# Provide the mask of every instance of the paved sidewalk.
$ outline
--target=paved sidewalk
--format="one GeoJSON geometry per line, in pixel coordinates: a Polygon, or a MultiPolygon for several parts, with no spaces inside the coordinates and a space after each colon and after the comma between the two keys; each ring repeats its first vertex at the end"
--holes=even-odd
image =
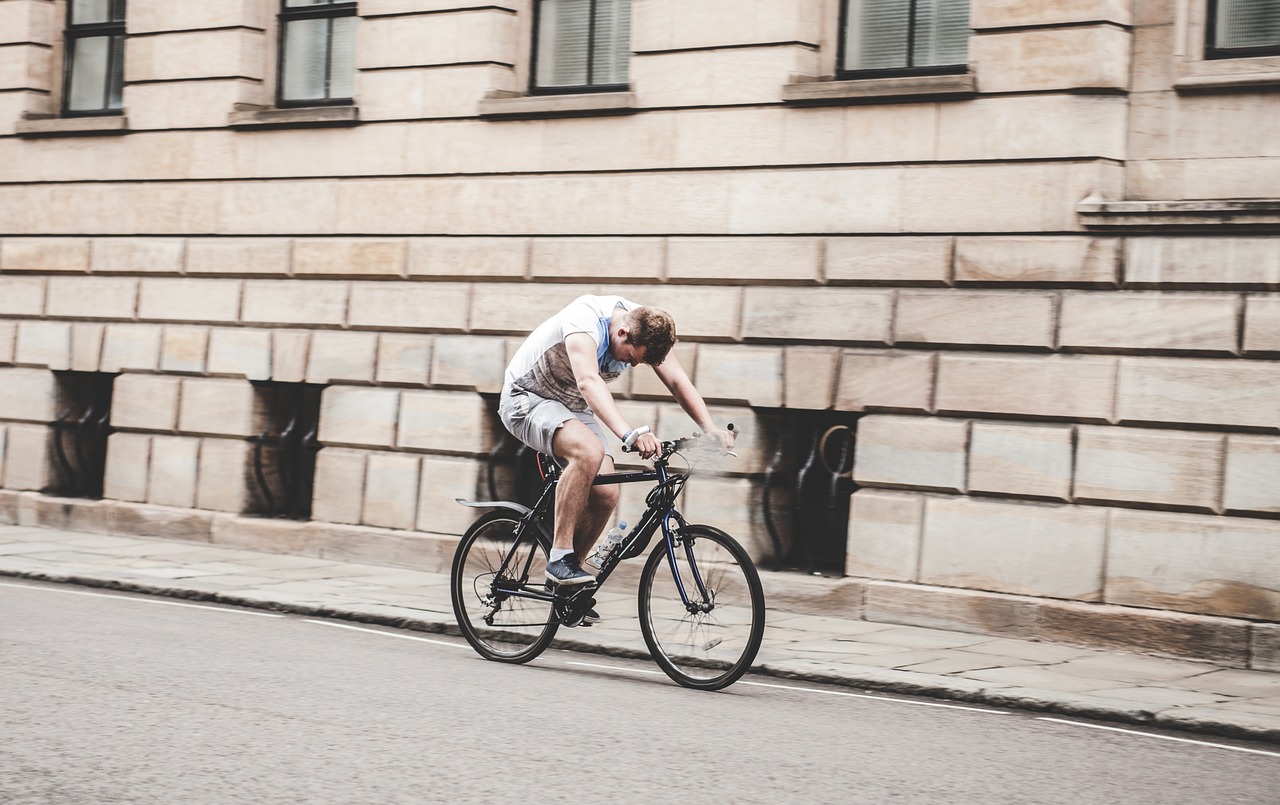
{"type": "MultiPolygon", "coordinates": [[[[1280,743],[1280,674],[1222,668],[1214,665],[1019,640],[771,610],[757,670],[775,676],[1218,734],[1280,743]]],[[[433,632],[449,632],[454,626],[445,574],[219,547],[200,542],[78,533],[36,527],[0,526],[0,575],[65,582],[361,621],[433,632]]],[[[636,616],[634,586],[616,583],[598,598],[604,622],[592,628],[562,629],[557,640],[560,647],[647,657],[636,616]]]]}

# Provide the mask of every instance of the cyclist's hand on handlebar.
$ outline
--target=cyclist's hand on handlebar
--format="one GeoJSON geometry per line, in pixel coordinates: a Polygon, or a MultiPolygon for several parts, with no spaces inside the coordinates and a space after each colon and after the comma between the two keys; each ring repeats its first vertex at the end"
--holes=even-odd
{"type": "Polygon", "coordinates": [[[707,431],[706,436],[714,440],[723,451],[728,452],[732,450],[736,439],[736,432],[732,430],[726,430],[715,429],[707,431]]]}
{"type": "Polygon", "coordinates": [[[650,459],[660,454],[662,447],[660,440],[651,433],[645,433],[638,437],[635,441],[632,449],[645,459],[650,459]]]}

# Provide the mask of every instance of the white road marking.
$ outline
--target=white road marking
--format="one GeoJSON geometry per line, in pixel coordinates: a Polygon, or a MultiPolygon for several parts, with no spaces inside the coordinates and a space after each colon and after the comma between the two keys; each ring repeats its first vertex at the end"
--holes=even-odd
{"type": "MultiPolygon", "coordinates": [[[[885,702],[950,709],[956,709],[989,714],[1009,715],[1011,711],[985,709],[975,707],[940,703],[898,699],[893,697],[827,690],[749,681],[738,681],[736,685],[754,686],[799,692],[813,693],[856,698],[885,702]]],[[[568,665],[647,674],[663,674],[658,670],[630,668],[610,665],[568,661],[568,665]]]]}
{"type": "Polygon", "coordinates": [[[854,693],[850,692],[807,688],[748,681],[741,681],[736,684],[773,688],[784,690],[857,698],[883,702],[948,709],[952,709],[999,715],[1011,715],[1010,711],[981,708],[969,706],[901,699],[887,696],[854,693]]]}
{"type": "Polygon", "coordinates": [[[632,668],[602,664],[591,663],[572,661],[566,661],[567,665],[602,669],[644,674],[663,675],[660,670],[632,668]]]}
{"type": "Polygon", "coordinates": [[[1047,717],[1038,717],[1037,720],[1047,721],[1057,723],[1092,729],[1116,732],[1143,737],[1152,738],[1229,750],[1275,757],[1280,757],[1280,752],[1273,752],[1210,742],[1157,734],[1127,729],[1047,717]]]}
{"type": "Polygon", "coordinates": [[[411,640],[456,648],[470,649],[468,645],[458,643],[400,634],[382,630],[359,627],[322,620],[304,619],[305,622],[333,627],[374,634],[389,637],[411,640]]]}
{"type": "Polygon", "coordinates": [[[134,597],[126,593],[131,591],[120,591],[127,594],[108,594],[28,585],[0,583],[0,586],[29,590],[114,599],[122,601],[202,609],[225,613],[277,618],[286,617],[283,614],[264,612],[220,606],[186,603],[152,597],[134,597]]]}

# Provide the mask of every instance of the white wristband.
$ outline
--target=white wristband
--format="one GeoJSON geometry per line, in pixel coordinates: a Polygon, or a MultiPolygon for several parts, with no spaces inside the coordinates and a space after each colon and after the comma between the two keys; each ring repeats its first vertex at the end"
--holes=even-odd
{"type": "Polygon", "coordinates": [[[642,427],[632,429],[625,434],[623,438],[623,443],[626,447],[631,448],[639,437],[650,432],[649,426],[640,426],[642,427]]]}

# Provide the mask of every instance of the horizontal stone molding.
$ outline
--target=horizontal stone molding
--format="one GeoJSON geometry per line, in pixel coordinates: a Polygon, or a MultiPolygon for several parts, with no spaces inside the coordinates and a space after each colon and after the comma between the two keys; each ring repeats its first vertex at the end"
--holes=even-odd
{"type": "MultiPolygon", "coordinates": [[[[113,238],[7,238],[0,242],[0,266],[8,273],[0,315],[41,315],[41,284],[49,284],[49,314],[90,318],[132,318],[123,291],[130,283],[57,275],[65,272],[140,276],[150,296],[171,283],[147,275],[172,275],[172,287],[203,288],[216,295],[237,281],[210,277],[244,277],[255,295],[293,275],[315,281],[356,280],[374,288],[390,280],[413,278],[403,289],[447,288],[449,282],[510,282],[549,290],[559,282],[596,280],[600,264],[629,283],[657,281],[683,287],[710,283],[746,285],[991,286],[1024,292],[1034,289],[1269,290],[1280,287],[1280,237],[1190,237],[1055,235],[967,235],[955,237],[925,234],[816,237],[802,234],[688,237],[660,234],[579,238],[513,236],[350,238],[231,237],[226,239],[125,237],[113,238]],[[112,293],[96,315],[87,301],[68,309],[68,296],[98,297],[82,290],[93,288],[112,293]]],[[[228,313],[210,317],[228,321],[228,313]]],[[[317,324],[335,323],[325,316],[317,324]]]]}
{"type": "MultiPolygon", "coordinates": [[[[85,182],[0,185],[0,215],[33,238],[88,231],[119,237],[155,230],[159,222],[171,237],[194,237],[213,231],[232,237],[280,237],[302,232],[324,237],[503,236],[564,236],[751,235],[944,234],[954,232],[1030,233],[1079,230],[1075,204],[1089,189],[1117,187],[1123,170],[1110,162],[1087,158],[993,164],[839,165],[814,171],[805,167],[739,168],[728,179],[719,169],[494,175],[491,150],[481,175],[398,175],[387,165],[373,178],[335,180],[292,178],[242,182],[191,180],[157,186],[150,182],[85,182]],[[974,188],[981,188],[984,204],[973,205],[974,188]],[[565,200],[548,205],[546,198],[565,200]]],[[[13,259],[6,239],[0,265],[39,270],[41,265],[13,259]]],[[[398,141],[382,148],[402,148],[398,141]]]]}
{"type": "MultiPolygon", "coordinates": [[[[1085,199],[1077,208],[1082,223],[1088,228],[1103,230],[1120,230],[1215,229],[1245,227],[1270,229],[1280,222],[1280,199],[1203,200],[1189,201],[1178,200],[1152,201],[1098,201],[1085,199]]],[[[1280,87],[1280,72],[1272,80],[1280,87]]]]}

